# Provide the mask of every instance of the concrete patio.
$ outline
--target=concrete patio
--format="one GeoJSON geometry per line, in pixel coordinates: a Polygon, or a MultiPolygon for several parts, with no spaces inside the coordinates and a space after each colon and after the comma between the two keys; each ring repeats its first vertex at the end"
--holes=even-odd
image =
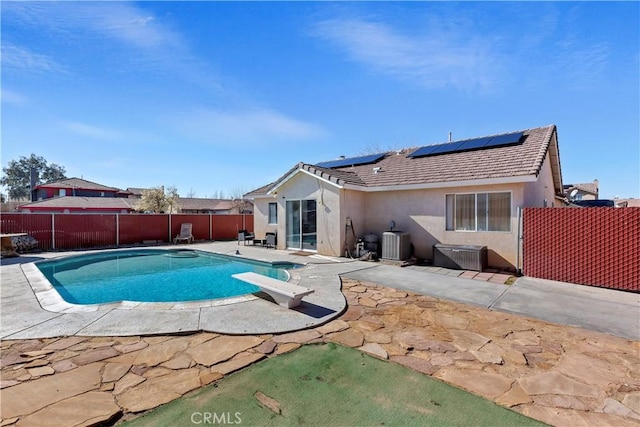
{"type": "MultiPolygon", "coordinates": [[[[188,313],[185,309],[156,311],[110,308],[97,318],[95,313],[54,313],[41,310],[21,266],[28,258],[2,261],[1,373],[2,425],[84,425],[127,418],[177,398],[262,359],[293,350],[304,344],[329,341],[349,346],[440,379],[552,425],[637,425],[640,420],[640,388],[639,295],[522,278],[510,285],[458,277],[464,273],[426,267],[400,267],[351,260],[298,256],[285,251],[239,246],[241,254],[250,258],[311,263],[298,279],[309,287],[337,289],[339,297],[330,297],[333,312],[312,318],[310,325],[273,315],[270,332],[255,332],[239,336],[228,306],[244,306],[254,301],[195,309],[200,317],[210,309],[210,317],[230,317],[217,323],[182,323],[181,316],[172,317],[171,312],[188,313]],[[108,314],[121,321],[103,319],[108,314]],[[114,314],[126,311],[137,314],[114,314]]],[[[262,299],[260,304],[240,311],[256,323],[282,308],[262,299]]],[[[238,247],[234,242],[191,245],[200,249],[233,254],[238,247]]]]}

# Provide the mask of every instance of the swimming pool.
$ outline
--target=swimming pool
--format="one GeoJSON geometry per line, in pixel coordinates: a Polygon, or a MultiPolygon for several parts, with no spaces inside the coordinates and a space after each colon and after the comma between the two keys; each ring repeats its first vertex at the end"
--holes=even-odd
{"type": "Polygon", "coordinates": [[[251,271],[282,280],[287,280],[289,276],[287,270],[301,265],[286,262],[273,264],[195,250],[180,250],[146,249],[140,250],[109,251],[40,262],[35,264],[64,300],[73,304],[101,304],[125,301],[142,302],[176,302],[210,300],[249,294],[259,291],[259,288],[231,277],[232,274],[251,271]]]}

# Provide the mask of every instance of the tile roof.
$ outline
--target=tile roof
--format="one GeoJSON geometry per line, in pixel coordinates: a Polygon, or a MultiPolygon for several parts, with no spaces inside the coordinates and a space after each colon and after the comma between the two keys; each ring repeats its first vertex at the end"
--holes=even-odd
{"type": "Polygon", "coordinates": [[[39,208],[37,209],[51,208],[92,209],[134,209],[134,205],[137,199],[132,199],[116,197],[90,197],[68,196],[61,196],[24,204],[21,205],[20,208],[39,208]]]}
{"type": "Polygon", "coordinates": [[[233,200],[225,199],[192,198],[179,198],[179,204],[180,208],[186,210],[232,210],[235,206],[233,200]]]}
{"type": "MultiPolygon", "coordinates": [[[[418,147],[386,153],[382,159],[373,164],[360,165],[329,169],[307,164],[300,163],[276,181],[247,193],[247,197],[266,194],[286,180],[288,176],[299,170],[305,170],[340,185],[349,184],[362,188],[387,187],[403,185],[423,185],[500,178],[511,178],[531,175],[537,176],[548,153],[556,131],[556,125],[523,130],[524,139],[521,144],[477,150],[414,158],[406,157],[418,147]]],[[[557,162],[559,167],[558,151],[554,151],[557,162]]]]}
{"type": "Polygon", "coordinates": [[[598,195],[599,190],[598,189],[598,181],[588,183],[582,183],[570,184],[564,185],[565,192],[569,192],[574,189],[578,189],[578,190],[596,195],[598,195]]]}
{"type": "Polygon", "coordinates": [[[121,192],[122,190],[114,187],[110,187],[82,179],[78,178],[68,178],[60,180],[39,185],[34,188],[72,188],[103,191],[121,192]]]}
{"type": "MultiPolygon", "coordinates": [[[[59,209],[63,208],[78,209],[135,209],[135,205],[140,200],[136,198],[106,197],[93,197],[61,196],[34,202],[20,204],[20,208],[34,208],[38,209],[53,208],[59,209]]],[[[181,209],[190,210],[216,210],[220,211],[233,209],[234,205],[232,200],[224,199],[215,199],[179,198],[179,205],[181,209]]]]}

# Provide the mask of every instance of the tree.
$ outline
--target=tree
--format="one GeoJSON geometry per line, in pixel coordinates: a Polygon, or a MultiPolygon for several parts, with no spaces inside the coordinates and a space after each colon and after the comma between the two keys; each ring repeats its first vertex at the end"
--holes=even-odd
{"type": "Polygon", "coordinates": [[[240,186],[235,186],[237,187],[232,188],[230,192],[233,207],[237,209],[238,213],[243,213],[251,208],[251,203],[243,197],[246,192],[244,188],[240,186]]]}
{"type": "Polygon", "coordinates": [[[25,198],[30,199],[31,185],[31,170],[34,169],[34,185],[52,182],[66,178],[66,172],[64,167],[56,164],[48,164],[44,157],[38,156],[32,153],[29,158],[21,156],[19,160],[11,160],[3,170],[4,175],[0,180],[0,184],[8,188],[8,195],[10,200],[16,200],[25,198]]]}
{"type": "Polygon", "coordinates": [[[160,213],[177,213],[179,209],[179,196],[176,187],[168,187],[166,194],[165,191],[164,186],[160,186],[145,190],[142,191],[141,199],[137,202],[135,207],[137,211],[160,213]]]}

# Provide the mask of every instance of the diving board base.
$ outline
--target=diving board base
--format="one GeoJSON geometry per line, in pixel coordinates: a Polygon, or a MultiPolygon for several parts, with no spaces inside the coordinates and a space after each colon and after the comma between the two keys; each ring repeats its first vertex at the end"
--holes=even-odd
{"type": "Polygon", "coordinates": [[[275,302],[281,306],[288,308],[293,308],[300,305],[302,298],[314,292],[314,290],[262,275],[252,272],[245,272],[231,275],[235,278],[256,286],[273,298],[275,302]]]}

